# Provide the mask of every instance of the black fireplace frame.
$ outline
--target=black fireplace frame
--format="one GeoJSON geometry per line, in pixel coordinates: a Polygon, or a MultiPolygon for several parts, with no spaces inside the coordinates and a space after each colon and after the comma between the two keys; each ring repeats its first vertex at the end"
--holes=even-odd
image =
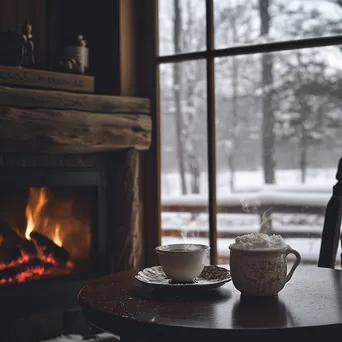
{"type": "Polygon", "coordinates": [[[61,167],[0,167],[0,189],[11,188],[44,187],[56,188],[61,187],[96,187],[97,206],[92,225],[92,247],[91,251],[92,265],[90,272],[36,280],[15,284],[5,284],[0,286],[0,319],[14,319],[28,315],[65,310],[77,305],[77,294],[82,285],[91,278],[108,274],[111,269],[110,260],[110,247],[108,243],[110,239],[110,231],[108,225],[108,214],[107,210],[108,192],[107,170],[105,160],[101,164],[91,167],[75,167],[71,168],[61,167]]]}

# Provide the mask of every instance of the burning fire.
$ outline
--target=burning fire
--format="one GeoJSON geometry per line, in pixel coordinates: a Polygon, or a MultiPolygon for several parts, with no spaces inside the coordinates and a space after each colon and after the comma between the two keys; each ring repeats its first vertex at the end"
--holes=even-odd
{"type": "Polygon", "coordinates": [[[36,223],[37,225],[40,220],[40,214],[42,209],[47,202],[47,198],[46,189],[44,188],[30,188],[30,194],[29,201],[26,208],[26,214],[27,224],[25,234],[26,239],[31,240],[30,235],[32,231],[33,233],[36,223]],[[36,206],[33,202],[37,202],[36,206]]]}
{"type": "MultiPolygon", "coordinates": [[[[25,234],[25,239],[31,240],[30,234],[39,227],[42,221],[43,223],[43,230],[46,231],[46,229],[49,225],[49,218],[43,215],[42,211],[48,202],[48,196],[46,188],[30,188],[30,194],[28,203],[25,211],[27,222],[25,234]]],[[[54,243],[60,247],[62,247],[63,243],[60,233],[60,224],[56,223],[53,228],[48,230],[48,234],[46,234],[54,243]]]]}
{"type": "MultiPolygon", "coordinates": [[[[47,188],[30,188],[29,197],[25,211],[26,221],[26,228],[24,236],[20,235],[17,230],[13,229],[5,222],[0,222],[0,245],[2,249],[9,252],[0,263],[0,284],[24,282],[28,279],[34,279],[43,275],[69,273],[73,266],[69,252],[63,247],[65,235],[60,222],[49,214],[49,210],[51,206],[50,195],[47,188]]],[[[71,219],[71,226],[73,222],[71,219]]]]}

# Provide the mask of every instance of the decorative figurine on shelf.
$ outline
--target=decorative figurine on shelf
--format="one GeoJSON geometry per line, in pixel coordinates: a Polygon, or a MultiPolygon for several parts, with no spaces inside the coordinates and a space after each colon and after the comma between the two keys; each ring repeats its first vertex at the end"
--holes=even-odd
{"type": "Polygon", "coordinates": [[[81,74],[85,74],[86,70],[88,67],[88,49],[86,46],[86,42],[84,39],[83,35],[79,34],[74,34],[67,38],[65,49],[64,47],[64,57],[60,64],[63,71],[71,73],[81,74]]]}
{"type": "Polygon", "coordinates": [[[35,64],[34,45],[32,31],[32,25],[26,22],[21,28],[22,32],[22,36],[24,40],[23,49],[23,55],[22,66],[25,67],[29,68],[34,66],[35,64]]]}

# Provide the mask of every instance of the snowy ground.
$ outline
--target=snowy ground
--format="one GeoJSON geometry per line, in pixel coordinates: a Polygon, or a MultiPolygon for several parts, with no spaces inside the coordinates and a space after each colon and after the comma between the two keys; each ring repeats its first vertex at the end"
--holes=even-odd
{"type": "MultiPolygon", "coordinates": [[[[332,168],[328,169],[308,169],[307,174],[307,179],[305,184],[301,184],[299,170],[280,170],[276,171],[276,185],[278,189],[282,189],[288,191],[305,189],[307,191],[314,190],[314,192],[330,192],[332,185],[336,182],[335,177],[337,168],[332,168]]],[[[259,191],[264,188],[262,170],[256,170],[254,171],[238,171],[235,175],[235,180],[236,192],[244,192],[259,191]]],[[[173,173],[166,173],[162,174],[162,197],[177,196],[181,195],[180,179],[179,174],[175,172],[173,173]]],[[[217,196],[224,196],[232,192],[229,186],[230,182],[230,172],[220,172],[217,176],[217,196]]],[[[201,173],[201,193],[207,197],[208,191],[208,178],[207,173],[201,173]]],[[[188,182],[189,180],[189,176],[187,176],[188,182]]]]}

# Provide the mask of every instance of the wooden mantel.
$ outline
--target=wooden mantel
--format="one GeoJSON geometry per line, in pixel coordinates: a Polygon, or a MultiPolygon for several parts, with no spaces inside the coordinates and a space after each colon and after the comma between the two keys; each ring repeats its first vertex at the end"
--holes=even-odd
{"type": "Polygon", "coordinates": [[[58,91],[25,89],[0,86],[0,152],[27,152],[64,153],[86,153],[105,152],[133,148],[137,150],[146,150],[150,147],[152,123],[149,113],[149,99],[126,97],[71,93],[58,91]]]}

